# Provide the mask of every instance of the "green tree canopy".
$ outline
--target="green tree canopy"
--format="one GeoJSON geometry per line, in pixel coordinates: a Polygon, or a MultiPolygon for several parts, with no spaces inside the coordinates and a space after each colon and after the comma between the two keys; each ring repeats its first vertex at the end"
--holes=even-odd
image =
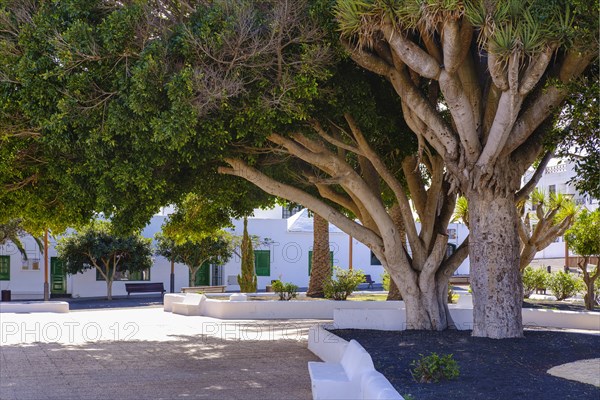
{"type": "Polygon", "coordinates": [[[187,240],[180,239],[176,241],[163,232],[156,235],[156,253],[172,261],[186,265],[190,270],[189,286],[194,286],[195,276],[204,264],[214,264],[221,265],[226,263],[231,257],[234,250],[232,236],[228,233],[224,231],[215,231],[209,236],[205,236],[201,238],[191,238],[187,240]]]}
{"type": "Polygon", "coordinates": [[[58,256],[63,260],[66,272],[70,274],[82,273],[91,269],[96,269],[106,282],[107,286],[107,299],[112,300],[112,284],[117,273],[131,272],[147,270],[152,267],[152,257],[151,240],[144,238],[139,234],[121,235],[115,233],[110,222],[102,221],[95,221],[80,230],[67,235],[59,239],[57,246],[58,256]]]}
{"type": "Polygon", "coordinates": [[[583,274],[583,279],[587,289],[584,298],[585,305],[588,310],[593,310],[596,298],[594,288],[595,283],[600,276],[600,208],[592,212],[585,210],[581,212],[572,227],[566,232],[565,237],[571,249],[577,254],[583,257],[583,259],[579,266],[583,274]],[[596,265],[594,271],[589,271],[588,268],[591,257],[596,257],[596,265]]]}

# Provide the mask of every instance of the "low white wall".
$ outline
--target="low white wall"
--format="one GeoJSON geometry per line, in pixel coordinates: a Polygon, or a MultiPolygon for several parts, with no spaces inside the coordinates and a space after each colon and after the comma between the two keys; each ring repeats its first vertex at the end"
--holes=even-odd
{"type": "Polygon", "coordinates": [[[254,300],[232,302],[220,300],[207,299],[204,314],[211,317],[223,319],[323,319],[330,320],[334,318],[334,310],[342,308],[351,308],[363,310],[378,309],[395,309],[399,308],[399,302],[347,301],[322,300],[308,301],[252,301],[254,300]]]}
{"type": "Polygon", "coordinates": [[[592,330],[600,331],[600,313],[596,312],[583,312],[569,311],[549,310],[526,308],[523,311],[523,324],[526,326],[539,326],[557,328],[592,330]]]}
{"type": "Polygon", "coordinates": [[[47,302],[0,302],[0,313],[22,313],[41,312],[64,313],[69,313],[69,303],[61,301],[49,301],[47,302]]]}
{"type": "MultiPolygon", "coordinates": [[[[405,310],[383,309],[373,309],[369,310],[354,308],[336,310],[334,316],[334,325],[336,329],[362,329],[385,330],[406,330],[405,319],[405,310]]],[[[522,312],[524,326],[537,326],[553,328],[591,330],[600,331],[600,314],[596,312],[584,312],[549,310],[525,308],[522,312]]],[[[473,328],[473,308],[463,308],[457,305],[449,305],[450,313],[458,330],[469,330],[473,328]]]]}
{"type": "Polygon", "coordinates": [[[334,324],[336,329],[369,329],[387,331],[394,331],[406,329],[406,322],[405,309],[399,307],[396,309],[368,309],[368,310],[353,308],[338,308],[334,310],[334,324]]]}

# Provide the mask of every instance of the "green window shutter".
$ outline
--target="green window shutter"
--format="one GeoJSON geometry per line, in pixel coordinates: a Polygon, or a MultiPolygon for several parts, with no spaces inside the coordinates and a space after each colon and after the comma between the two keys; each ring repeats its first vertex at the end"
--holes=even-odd
{"type": "MultiPolygon", "coordinates": [[[[311,275],[312,267],[312,256],[313,252],[311,249],[309,252],[308,269],[308,273],[309,277],[311,275]]],[[[330,251],[330,261],[332,269],[332,273],[333,273],[333,269],[334,261],[333,251],[330,251]]]]}
{"type": "Polygon", "coordinates": [[[0,256],[0,280],[10,280],[10,256],[0,256]]]}
{"type": "Polygon", "coordinates": [[[270,276],[270,250],[254,250],[255,264],[255,270],[257,276],[270,276]]]}

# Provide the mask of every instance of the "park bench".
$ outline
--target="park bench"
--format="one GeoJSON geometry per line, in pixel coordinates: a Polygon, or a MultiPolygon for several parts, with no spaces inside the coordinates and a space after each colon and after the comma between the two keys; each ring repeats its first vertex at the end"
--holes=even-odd
{"type": "Polygon", "coordinates": [[[367,274],[366,276],[365,274],[364,282],[368,284],[368,288],[373,288],[373,284],[376,282],[372,280],[371,275],[367,274]]]}
{"type": "Polygon", "coordinates": [[[172,311],[175,314],[190,316],[197,316],[202,315],[203,309],[203,304],[206,299],[205,295],[194,293],[187,293],[184,298],[182,302],[174,303],[171,305],[172,311]]]}
{"type": "Polygon", "coordinates": [[[225,291],[226,286],[223,286],[218,285],[214,286],[202,286],[186,287],[182,287],[181,290],[184,293],[224,293],[225,291]]]}
{"type": "Polygon", "coordinates": [[[458,285],[469,285],[470,283],[470,275],[452,275],[449,279],[449,283],[451,284],[458,285]]]}
{"type": "Polygon", "coordinates": [[[162,282],[154,283],[148,282],[150,283],[126,283],[125,286],[128,296],[132,293],[140,293],[159,292],[164,295],[165,291],[164,286],[162,282]]]}
{"type": "Polygon", "coordinates": [[[311,380],[313,399],[362,399],[361,380],[365,374],[375,371],[372,359],[366,350],[356,340],[351,340],[346,347],[339,363],[333,362],[309,362],[308,367],[311,380]]]}

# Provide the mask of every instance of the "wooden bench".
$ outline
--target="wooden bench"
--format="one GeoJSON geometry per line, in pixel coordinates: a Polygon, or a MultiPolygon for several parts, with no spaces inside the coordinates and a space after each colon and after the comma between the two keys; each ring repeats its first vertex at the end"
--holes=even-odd
{"type": "Polygon", "coordinates": [[[206,299],[205,295],[194,293],[187,293],[184,298],[182,302],[174,303],[171,306],[173,313],[188,316],[199,316],[203,314],[203,304],[206,299]]]}
{"type": "Polygon", "coordinates": [[[125,286],[128,296],[132,293],[142,293],[159,292],[164,295],[165,291],[164,286],[162,282],[154,283],[148,282],[150,283],[126,283],[125,286]]]}
{"type": "Polygon", "coordinates": [[[364,282],[368,284],[368,288],[373,288],[373,284],[376,282],[372,280],[371,275],[367,274],[366,276],[365,274],[364,282]]]}
{"type": "Polygon", "coordinates": [[[202,286],[186,287],[182,287],[181,290],[184,293],[224,293],[225,291],[226,286],[222,286],[218,285],[219,286],[202,286]]]}
{"type": "Polygon", "coordinates": [[[351,340],[346,347],[339,363],[325,362],[309,362],[308,367],[311,380],[313,399],[351,399],[362,398],[361,382],[363,375],[375,371],[372,359],[366,350],[356,340],[351,340]]]}
{"type": "Polygon", "coordinates": [[[470,284],[470,275],[452,275],[449,279],[449,283],[451,284],[460,285],[466,285],[470,284]]]}

